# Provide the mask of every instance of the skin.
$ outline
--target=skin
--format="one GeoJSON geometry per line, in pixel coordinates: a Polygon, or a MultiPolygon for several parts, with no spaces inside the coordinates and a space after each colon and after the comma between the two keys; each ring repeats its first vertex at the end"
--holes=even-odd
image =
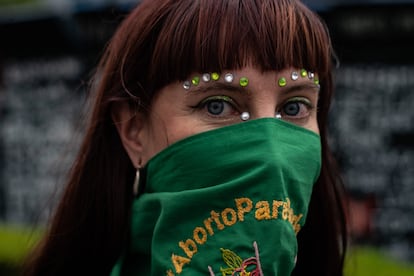
{"type": "MultiPolygon", "coordinates": [[[[261,118],[272,117],[279,113],[285,121],[295,124],[319,134],[317,119],[317,105],[319,93],[319,88],[313,81],[306,77],[293,81],[290,77],[293,71],[299,72],[301,70],[290,68],[277,72],[262,72],[252,67],[246,67],[242,69],[230,71],[235,77],[233,82],[229,84],[224,81],[224,71],[218,81],[211,81],[206,83],[201,80],[198,86],[193,86],[188,90],[184,89],[182,82],[173,83],[161,89],[155,98],[148,115],[144,116],[139,114],[131,120],[131,112],[126,104],[118,108],[114,116],[124,146],[131,160],[136,168],[142,167],[150,159],[159,152],[175,142],[195,134],[237,123],[243,122],[240,117],[241,113],[250,112],[250,120],[261,118]],[[247,87],[240,87],[239,82],[240,77],[248,77],[249,83],[247,87]],[[286,77],[287,83],[286,87],[278,87],[277,80],[281,77],[286,77]]],[[[193,76],[200,76],[200,73],[193,76]]]]}

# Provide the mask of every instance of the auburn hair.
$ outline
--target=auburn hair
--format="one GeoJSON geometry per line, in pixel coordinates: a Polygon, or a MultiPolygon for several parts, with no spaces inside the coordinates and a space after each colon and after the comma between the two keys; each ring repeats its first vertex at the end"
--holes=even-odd
{"type": "Polygon", "coordinates": [[[343,190],[338,172],[328,144],[327,121],[333,89],[332,68],[333,52],[327,28],[319,16],[297,0],[144,0],[123,20],[106,47],[98,66],[91,91],[92,109],[79,153],[74,162],[62,197],[46,234],[33,253],[25,266],[25,275],[66,275],[78,273],[96,275],[107,275],[128,242],[132,198],[132,186],[135,170],[124,149],[110,113],[122,102],[126,102],[143,113],[150,112],[152,99],[161,88],[175,81],[183,81],[195,72],[219,72],[229,69],[238,69],[251,64],[261,71],[280,70],[287,67],[304,68],[318,73],[321,86],[318,107],[318,121],[322,144],[322,171],[313,191],[307,221],[298,236],[299,254],[293,275],[315,274],[320,275],[341,275],[346,250],[347,236],[342,194],[343,190]]]}

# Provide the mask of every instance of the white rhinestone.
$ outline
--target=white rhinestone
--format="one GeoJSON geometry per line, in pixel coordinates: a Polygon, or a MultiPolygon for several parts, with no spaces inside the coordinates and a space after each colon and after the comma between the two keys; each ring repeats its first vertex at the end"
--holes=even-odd
{"type": "Polygon", "coordinates": [[[191,85],[191,82],[189,81],[185,81],[183,84],[183,88],[187,90],[190,89],[191,85]]]}
{"type": "Polygon", "coordinates": [[[309,79],[313,79],[314,77],[314,73],[310,72],[308,74],[309,79]]]}
{"type": "Polygon", "coordinates": [[[232,82],[234,78],[233,74],[229,73],[227,73],[224,78],[225,78],[225,81],[229,83],[231,83],[232,82]]]}
{"type": "Polygon", "coordinates": [[[250,119],[250,114],[247,112],[243,112],[240,116],[241,120],[246,121],[250,119]]]}
{"type": "Polygon", "coordinates": [[[206,73],[202,75],[202,80],[205,82],[209,82],[211,78],[211,77],[209,73],[206,73]]]}
{"type": "Polygon", "coordinates": [[[292,80],[296,80],[300,77],[299,76],[298,72],[294,71],[295,72],[292,72],[291,78],[292,80]]]}
{"type": "Polygon", "coordinates": [[[276,119],[282,119],[282,115],[279,113],[278,112],[275,116],[276,119]]]}

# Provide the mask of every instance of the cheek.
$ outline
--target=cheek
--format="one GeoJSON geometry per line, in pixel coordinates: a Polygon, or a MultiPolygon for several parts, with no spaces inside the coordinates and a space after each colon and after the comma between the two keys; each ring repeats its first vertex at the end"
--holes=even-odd
{"type": "Polygon", "coordinates": [[[171,118],[168,125],[166,127],[169,145],[170,145],[178,141],[199,133],[203,132],[207,130],[203,124],[195,118],[189,116],[181,117],[171,118]]]}
{"type": "Polygon", "coordinates": [[[198,123],[190,118],[164,117],[166,118],[152,118],[150,121],[150,128],[144,144],[145,150],[145,159],[148,160],[172,144],[178,141],[203,131],[202,127],[201,127],[199,121],[198,123]]]}
{"type": "Polygon", "coordinates": [[[316,117],[314,119],[310,120],[309,124],[305,127],[308,129],[318,134],[320,134],[318,123],[316,117]]]}
{"type": "Polygon", "coordinates": [[[168,136],[164,124],[160,118],[151,117],[148,121],[147,126],[143,132],[142,146],[143,146],[143,158],[146,162],[162,150],[168,146],[168,136]]]}
{"type": "Polygon", "coordinates": [[[318,134],[319,136],[320,132],[319,129],[317,124],[311,129],[310,130],[318,134]]]}
{"type": "Polygon", "coordinates": [[[317,117],[317,113],[316,112],[312,112],[310,116],[307,121],[300,125],[302,127],[315,133],[319,135],[320,133],[317,117]]]}

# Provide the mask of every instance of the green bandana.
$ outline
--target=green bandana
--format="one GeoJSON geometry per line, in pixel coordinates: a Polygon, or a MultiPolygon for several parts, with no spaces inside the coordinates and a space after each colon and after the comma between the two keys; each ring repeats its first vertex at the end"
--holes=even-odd
{"type": "Polygon", "coordinates": [[[252,275],[289,275],[294,268],[297,252],[297,244],[296,235],[305,221],[313,185],[319,176],[321,161],[320,137],[311,131],[270,117],[246,122],[198,134],[182,140],[172,145],[151,159],[144,171],[146,176],[140,184],[142,191],[133,204],[132,216],[131,243],[124,256],[113,269],[112,275],[252,275]]]}

